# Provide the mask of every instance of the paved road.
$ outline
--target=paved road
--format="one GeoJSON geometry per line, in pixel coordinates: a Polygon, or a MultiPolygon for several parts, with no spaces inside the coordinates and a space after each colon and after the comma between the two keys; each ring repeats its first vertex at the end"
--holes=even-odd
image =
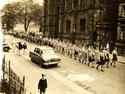
{"type": "MultiPolygon", "coordinates": [[[[32,94],[39,94],[37,89],[37,85],[42,73],[45,73],[47,77],[48,81],[48,85],[47,92],[46,94],[125,94],[125,70],[125,64],[122,64],[118,63],[116,68],[112,67],[108,69],[107,68],[103,68],[105,69],[105,72],[97,71],[96,69],[92,69],[92,68],[78,62],[77,60],[75,61],[66,56],[60,55],[62,59],[62,63],[60,63],[58,67],[41,68],[37,65],[32,62],[31,61],[28,55],[29,51],[33,49],[33,48],[38,45],[32,44],[27,42],[28,46],[28,49],[26,55],[22,55],[20,56],[12,51],[8,52],[10,53],[4,53],[6,54],[6,58],[11,60],[11,66],[17,74],[21,76],[25,75],[26,77],[26,88],[32,92],[32,94]]],[[[7,40],[8,43],[11,44],[14,37],[7,35],[5,36],[4,36],[7,40]]],[[[18,39],[15,40],[24,42],[24,40],[18,39]]]]}

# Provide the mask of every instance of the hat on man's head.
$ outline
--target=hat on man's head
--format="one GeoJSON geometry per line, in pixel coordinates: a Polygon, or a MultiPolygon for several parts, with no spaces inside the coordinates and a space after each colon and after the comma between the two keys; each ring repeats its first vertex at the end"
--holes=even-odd
{"type": "Polygon", "coordinates": [[[45,76],[43,73],[42,76],[45,76]]]}

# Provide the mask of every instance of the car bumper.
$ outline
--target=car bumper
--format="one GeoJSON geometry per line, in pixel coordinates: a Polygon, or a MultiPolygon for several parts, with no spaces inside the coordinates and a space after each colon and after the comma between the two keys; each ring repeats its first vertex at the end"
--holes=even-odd
{"type": "Polygon", "coordinates": [[[55,62],[43,63],[43,65],[48,65],[46,66],[51,65],[55,65],[59,63],[60,63],[60,61],[56,61],[58,62],[55,62]]]}

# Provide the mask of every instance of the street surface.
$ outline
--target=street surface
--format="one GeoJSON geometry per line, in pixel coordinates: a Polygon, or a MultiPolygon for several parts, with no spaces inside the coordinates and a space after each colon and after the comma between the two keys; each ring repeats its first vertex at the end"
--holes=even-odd
{"type": "MultiPolygon", "coordinates": [[[[11,66],[16,73],[21,77],[25,75],[26,79],[25,86],[27,90],[28,90],[34,94],[39,94],[38,89],[38,82],[41,77],[42,72],[43,73],[46,74],[46,77],[48,81],[48,87],[46,93],[47,94],[125,94],[125,64],[117,63],[116,65],[117,67],[104,68],[104,72],[102,72],[87,66],[87,65],[80,63],[76,60],[74,60],[66,56],[67,55],[64,56],[60,54],[57,54],[61,56],[62,62],[56,67],[42,68],[37,65],[30,60],[29,55],[29,51],[35,49],[33,48],[37,46],[36,44],[28,43],[27,41],[28,47],[28,48],[26,52],[26,55],[18,55],[17,52],[15,54],[12,50],[9,52],[5,52],[6,59],[11,61],[11,66]]],[[[5,35],[4,38],[6,38],[7,43],[11,45],[14,38],[15,37],[13,37],[9,35],[5,35]]],[[[20,41],[24,43],[24,40],[16,38],[16,41],[20,41]]]]}

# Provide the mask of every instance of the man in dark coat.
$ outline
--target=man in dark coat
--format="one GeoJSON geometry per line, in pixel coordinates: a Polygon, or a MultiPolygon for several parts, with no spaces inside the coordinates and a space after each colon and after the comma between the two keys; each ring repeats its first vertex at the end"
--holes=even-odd
{"type": "Polygon", "coordinates": [[[23,53],[24,55],[27,48],[27,46],[26,41],[22,46],[23,49],[23,53]]]}
{"type": "Polygon", "coordinates": [[[38,89],[40,89],[40,94],[45,94],[45,93],[47,86],[47,79],[45,79],[45,75],[43,74],[42,73],[42,77],[39,81],[38,85],[38,89]]]}
{"type": "Polygon", "coordinates": [[[19,41],[18,44],[19,55],[21,55],[22,45],[21,41],[20,43],[19,41]]]}

